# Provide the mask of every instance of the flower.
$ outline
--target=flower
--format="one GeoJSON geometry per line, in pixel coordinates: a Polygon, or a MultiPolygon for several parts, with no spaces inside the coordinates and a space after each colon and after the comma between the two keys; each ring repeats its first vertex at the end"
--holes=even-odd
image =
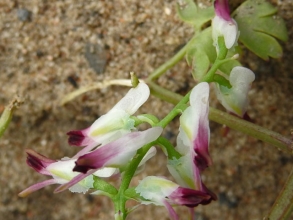
{"type": "MultiPolygon", "coordinates": [[[[27,156],[27,164],[39,173],[53,177],[53,178],[33,185],[21,192],[18,196],[24,197],[31,193],[44,187],[49,185],[56,184],[64,184],[68,182],[80,173],[72,171],[75,164],[76,159],[64,158],[59,161],[52,160],[30,149],[26,149],[27,156]]],[[[91,175],[78,182],[78,183],[69,188],[70,191],[73,192],[85,193],[88,189],[93,188],[93,176],[91,175]]],[[[115,169],[111,168],[107,168],[103,170],[100,170],[93,175],[101,177],[106,177],[110,176],[114,173],[115,169]]]]}
{"type": "MultiPolygon", "coordinates": [[[[74,185],[87,176],[92,174],[102,168],[106,167],[123,169],[136,153],[136,151],[145,145],[154,141],[160,136],[163,130],[161,127],[155,127],[139,132],[133,132],[126,135],[114,141],[104,145],[84,155],[79,157],[75,162],[75,166],[73,169],[73,171],[83,172],[67,183],[57,188],[54,192],[60,192],[74,185]]],[[[150,156],[146,155],[143,160],[139,165],[140,167],[144,164],[147,159],[154,154],[153,149],[150,153],[150,156]]]]}
{"type": "MultiPolygon", "coordinates": [[[[57,192],[62,191],[68,188],[72,192],[80,192],[84,193],[93,188],[93,182],[94,184],[93,176],[104,177],[109,177],[116,173],[117,173],[117,167],[121,167],[127,163],[134,155],[137,149],[150,142],[158,138],[162,131],[161,127],[155,127],[142,132],[135,132],[128,134],[113,142],[109,143],[86,155],[81,161],[85,163],[92,161],[97,162],[89,165],[96,166],[93,171],[83,174],[75,171],[76,164],[78,159],[76,158],[64,158],[59,161],[52,160],[28,148],[26,152],[28,155],[27,160],[27,164],[41,174],[52,176],[54,178],[33,185],[21,192],[19,196],[24,197],[33,192],[51,184],[61,184],[61,186],[56,189],[57,192]]],[[[156,150],[152,147],[142,160],[137,169],[141,170],[145,162],[155,154],[156,150]]],[[[84,166],[82,169],[86,169],[84,166]]]]}
{"type": "Polygon", "coordinates": [[[174,158],[168,161],[168,166],[169,171],[175,179],[180,185],[192,189],[199,190],[206,192],[206,188],[201,180],[200,174],[204,169],[212,164],[208,149],[209,147],[209,143],[210,133],[208,117],[209,107],[209,84],[203,81],[193,88],[190,97],[190,106],[185,110],[180,118],[179,134],[177,138],[177,143],[176,150],[183,156],[178,159],[174,158]]]}
{"type": "Polygon", "coordinates": [[[228,111],[237,115],[240,117],[244,117],[245,113],[246,113],[249,101],[248,100],[248,92],[251,86],[251,84],[254,80],[255,79],[255,75],[250,69],[243,67],[239,67],[239,66],[233,68],[230,74],[229,79],[232,88],[228,88],[224,86],[218,85],[216,90],[218,99],[221,103],[228,111]]]}
{"type": "Polygon", "coordinates": [[[216,16],[213,18],[212,23],[212,35],[214,43],[215,48],[216,47],[217,51],[219,50],[218,45],[218,38],[221,36],[225,37],[224,38],[226,48],[228,49],[232,48],[235,43],[237,42],[238,36],[238,27],[236,21],[230,17],[229,7],[228,2],[227,0],[215,0],[214,4],[215,12],[216,16]]]}
{"type": "Polygon", "coordinates": [[[156,205],[161,205],[166,207],[172,220],[177,220],[178,217],[171,205],[183,205],[192,208],[207,201],[211,199],[211,195],[201,191],[182,187],[177,184],[162,177],[150,176],[144,178],[134,190],[143,198],[142,204],[150,204],[152,203],[156,205]]]}
{"type": "Polygon", "coordinates": [[[86,146],[83,150],[79,151],[79,153],[73,157],[76,158],[88,152],[99,145],[103,145],[119,138],[135,129],[134,125],[135,121],[130,116],[135,113],[142,104],[148,99],[150,92],[148,87],[145,83],[141,82],[134,88],[130,89],[128,93],[106,114],[97,119],[91,126],[85,129],[76,131],[71,131],[67,133],[69,136],[69,144],[77,146],[86,146]]]}
{"type": "Polygon", "coordinates": [[[200,174],[204,169],[212,164],[208,149],[209,145],[209,138],[210,134],[208,118],[209,106],[209,84],[203,81],[193,88],[190,95],[190,106],[185,110],[180,118],[179,134],[177,138],[177,144],[176,149],[182,156],[179,158],[173,158],[168,160],[168,170],[175,179],[177,183],[173,182],[161,177],[150,176],[143,179],[135,189],[138,194],[142,197],[142,204],[149,204],[162,205],[167,208],[172,219],[179,219],[171,205],[183,205],[192,208],[200,204],[207,204],[216,199],[216,195],[213,193],[202,183],[200,174]]]}

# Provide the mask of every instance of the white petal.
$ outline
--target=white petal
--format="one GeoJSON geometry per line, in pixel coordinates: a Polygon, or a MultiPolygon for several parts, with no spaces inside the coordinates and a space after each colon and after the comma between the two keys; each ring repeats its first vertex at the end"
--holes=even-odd
{"type": "Polygon", "coordinates": [[[164,205],[161,201],[170,195],[170,194],[176,190],[179,186],[171,181],[161,177],[151,176],[147,176],[149,177],[144,178],[135,189],[137,193],[138,193],[144,198],[153,202],[158,205],[164,205]]]}
{"type": "Polygon", "coordinates": [[[231,72],[229,80],[232,87],[231,89],[221,86],[217,89],[217,96],[219,100],[222,104],[227,110],[236,114],[242,117],[245,113],[247,109],[248,103],[248,92],[251,86],[251,83],[254,81],[255,77],[254,73],[249,69],[248,68],[240,67],[234,67],[231,72]]]}
{"type": "Polygon", "coordinates": [[[141,161],[139,165],[140,166],[144,165],[146,162],[147,161],[154,156],[155,156],[157,151],[155,147],[151,147],[147,153],[146,154],[141,161]]]}
{"type": "Polygon", "coordinates": [[[212,21],[212,35],[214,43],[214,46],[218,47],[218,37],[223,36],[225,41],[225,45],[227,49],[229,49],[233,47],[233,46],[236,42],[238,38],[238,27],[236,21],[232,19],[232,21],[227,21],[222,18],[218,16],[215,16],[212,21]]]}
{"type": "Polygon", "coordinates": [[[135,175],[137,175],[143,171],[145,167],[145,163],[155,155],[157,151],[155,147],[151,147],[149,151],[147,153],[143,158],[140,163],[137,169],[136,170],[135,175]]]}
{"type": "Polygon", "coordinates": [[[147,130],[140,132],[132,133],[119,139],[114,142],[110,143],[108,147],[107,144],[100,148],[104,148],[105,150],[109,150],[109,147],[110,145],[111,146],[111,150],[115,150],[116,154],[106,162],[105,166],[117,167],[122,166],[128,163],[128,162],[135,154],[137,150],[146,144],[147,144],[157,139],[161,134],[163,130],[161,127],[154,127],[147,130]]]}
{"type": "Polygon", "coordinates": [[[74,193],[85,193],[91,188],[93,188],[93,182],[94,184],[93,176],[91,175],[82,180],[77,184],[76,184],[69,188],[70,191],[74,193]]]}
{"type": "Polygon", "coordinates": [[[55,179],[59,182],[58,183],[62,184],[67,182],[79,174],[78,172],[74,172],[72,171],[75,165],[75,163],[76,159],[72,159],[64,160],[64,159],[55,163],[50,164],[47,168],[48,171],[50,172],[54,179],[55,179]]]}
{"type": "MultiPolygon", "coordinates": [[[[126,112],[124,110],[118,109],[113,110],[113,108],[111,111],[97,119],[92,125],[90,128],[89,132],[89,136],[93,138],[100,138],[110,132],[115,131],[121,129],[125,127],[130,115],[126,112]]],[[[133,121],[132,126],[131,125],[127,126],[133,128],[134,123],[134,122],[133,121]]]]}
{"type": "Polygon", "coordinates": [[[190,106],[185,110],[180,118],[180,123],[179,134],[177,138],[177,149],[180,153],[184,155],[188,153],[190,149],[191,144],[197,136],[200,120],[201,119],[205,120],[208,114],[209,108],[209,83],[203,82],[195,86],[192,91],[190,97],[190,106]]]}
{"type": "Polygon", "coordinates": [[[137,87],[130,89],[128,93],[115,105],[111,111],[114,109],[119,109],[123,110],[129,114],[130,115],[134,114],[142,104],[144,104],[148,98],[150,94],[150,92],[149,88],[146,83],[140,82],[137,87]]]}
{"type": "Polygon", "coordinates": [[[250,86],[250,85],[255,79],[255,74],[249,69],[244,67],[236,66],[238,67],[234,67],[231,72],[230,75],[229,82],[230,80],[231,85],[239,90],[246,92],[249,90],[250,86]]]}
{"type": "Polygon", "coordinates": [[[233,18],[232,22],[227,22],[223,27],[223,32],[226,48],[228,49],[232,48],[235,43],[236,43],[238,36],[238,28],[237,23],[236,23],[233,18]]]}
{"type": "Polygon", "coordinates": [[[117,170],[116,168],[106,167],[104,168],[102,168],[98,170],[94,173],[92,174],[99,177],[104,177],[104,178],[112,176],[116,171],[117,170]]]}
{"type": "Polygon", "coordinates": [[[192,188],[194,188],[194,178],[193,171],[192,166],[193,168],[193,162],[191,157],[188,154],[183,156],[178,159],[168,160],[168,162],[167,167],[170,173],[174,178],[179,185],[183,187],[192,188]]]}

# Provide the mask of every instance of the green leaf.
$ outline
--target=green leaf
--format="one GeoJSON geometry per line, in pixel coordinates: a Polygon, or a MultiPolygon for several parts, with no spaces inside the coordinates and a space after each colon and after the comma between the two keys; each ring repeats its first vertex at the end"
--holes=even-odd
{"type": "Polygon", "coordinates": [[[94,189],[99,190],[103,192],[102,194],[111,197],[117,194],[118,192],[116,188],[112,185],[104,180],[96,176],[93,176],[94,181],[93,185],[94,189]]]}
{"type": "Polygon", "coordinates": [[[194,78],[195,79],[199,81],[200,81],[202,77],[206,74],[209,68],[210,64],[209,58],[207,54],[206,54],[204,50],[202,50],[199,48],[194,47],[192,50],[188,55],[192,57],[188,58],[187,59],[191,60],[187,63],[190,63],[192,67],[192,74],[194,78]]]}
{"type": "Polygon", "coordinates": [[[215,47],[213,46],[213,42],[211,32],[211,27],[210,27],[200,32],[200,33],[195,39],[188,49],[186,55],[186,57],[188,65],[192,66],[194,58],[194,55],[196,55],[196,51],[199,50],[200,50],[204,53],[205,53],[211,63],[213,63],[215,60],[217,56],[215,47]]]}
{"type": "Polygon", "coordinates": [[[190,24],[193,25],[196,30],[200,30],[203,24],[204,24],[210,20],[214,17],[214,9],[213,7],[203,8],[198,8],[196,4],[195,4],[193,0],[182,0],[180,4],[178,3],[176,8],[177,10],[178,16],[179,16],[181,20],[190,24]]]}
{"type": "MultiPolygon", "coordinates": [[[[215,47],[213,45],[212,35],[211,30],[211,26],[201,32],[196,38],[193,43],[187,51],[186,55],[186,59],[189,66],[192,66],[193,70],[193,75],[198,81],[206,73],[210,64],[215,62],[217,55],[215,47]]],[[[235,66],[242,66],[238,60],[231,60],[226,62],[220,66],[219,70],[229,76],[231,71],[235,66]]],[[[227,57],[232,57],[237,53],[241,53],[240,48],[236,47],[235,46],[234,50],[229,50],[227,57]]]]}
{"type": "Polygon", "coordinates": [[[271,57],[274,58],[278,58],[282,56],[282,49],[276,38],[283,41],[288,41],[288,35],[286,27],[283,19],[274,14],[278,11],[272,5],[264,0],[260,0],[256,1],[252,0],[248,0],[241,5],[237,9],[233,14],[236,21],[238,25],[240,32],[239,40],[249,49],[257,55],[263,59],[267,60],[271,57]]]}

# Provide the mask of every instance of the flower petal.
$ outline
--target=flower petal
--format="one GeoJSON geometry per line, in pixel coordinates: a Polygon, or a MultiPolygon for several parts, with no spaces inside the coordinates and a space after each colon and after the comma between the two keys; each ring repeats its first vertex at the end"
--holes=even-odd
{"type": "Polygon", "coordinates": [[[26,161],[28,165],[38,172],[45,175],[51,175],[47,170],[46,168],[51,164],[57,162],[46,157],[45,156],[38,153],[31,149],[26,149],[27,157],[27,161],[26,161]]]}
{"type": "Polygon", "coordinates": [[[48,179],[50,180],[46,180],[42,182],[37,183],[29,187],[18,194],[18,196],[23,197],[25,197],[33,192],[45,187],[46,186],[54,184],[57,184],[57,181],[54,179],[48,179]]]}
{"type": "Polygon", "coordinates": [[[216,15],[226,20],[226,21],[230,21],[231,19],[230,14],[229,5],[227,0],[215,0],[214,5],[216,15]]]}
{"type": "Polygon", "coordinates": [[[214,3],[215,10],[216,16],[213,18],[212,23],[212,32],[214,44],[214,47],[215,45],[218,52],[218,37],[223,36],[224,38],[226,48],[229,49],[233,47],[235,45],[238,38],[238,27],[236,21],[232,19],[230,15],[228,1],[226,0],[216,0],[214,3]]]}
{"type": "Polygon", "coordinates": [[[169,215],[171,220],[179,220],[179,218],[177,214],[171,205],[165,200],[163,200],[163,204],[168,211],[169,215]]]}
{"type": "Polygon", "coordinates": [[[151,142],[155,140],[159,137],[162,132],[162,127],[154,127],[142,132],[133,132],[122,137],[117,140],[102,146],[95,150],[78,158],[76,165],[73,170],[76,171],[85,173],[91,169],[99,169],[106,166],[111,167],[117,167],[125,165],[135,154],[137,150],[146,144],[151,142]]]}
{"type": "Polygon", "coordinates": [[[57,188],[55,189],[54,193],[59,193],[75,185],[76,184],[77,184],[84,179],[95,172],[95,170],[92,170],[90,171],[85,174],[81,173],[82,174],[79,174],[72,179],[68,182],[64,184],[63,184],[57,188]]]}
{"type": "Polygon", "coordinates": [[[85,146],[90,144],[90,143],[94,141],[92,139],[88,137],[88,133],[90,128],[85,128],[87,129],[79,130],[70,131],[66,134],[69,136],[68,141],[68,142],[70,145],[79,146],[85,146]]]}
{"type": "MultiPolygon", "coordinates": [[[[164,205],[163,200],[174,192],[179,186],[171,181],[166,179],[166,178],[154,176],[148,176],[141,180],[138,185],[135,189],[136,192],[145,199],[148,200],[154,204],[159,205],[164,205]]],[[[149,202],[147,201],[146,205],[149,202]]]]}
{"type": "Polygon", "coordinates": [[[234,67],[231,72],[229,80],[232,87],[231,89],[227,89],[229,88],[223,86],[219,86],[216,91],[217,91],[217,97],[221,103],[228,111],[233,113],[241,117],[243,117],[245,114],[247,110],[248,104],[248,93],[251,86],[251,83],[254,81],[255,77],[254,73],[249,69],[248,68],[240,67],[234,67]]]}
{"type": "Polygon", "coordinates": [[[196,190],[180,187],[178,187],[170,196],[169,194],[169,199],[170,199],[176,204],[183,205],[189,207],[195,207],[208,201],[211,199],[211,196],[208,194],[202,191],[196,190]]]}
{"type": "Polygon", "coordinates": [[[203,82],[194,87],[191,93],[190,98],[190,107],[184,111],[180,119],[180,132],[177,139],[178,143],[177,148],[180,153],[185,154],[189,152],[186,149],[193,150],[193,159],[198,168],[200,168],[201,171],[212,164],[208,149],[209,147],[209,143],[210,133],[208,117],[209,109],[209,87],[208,83],[203,82]],[[193,145],[193,149],[189,148],[193,145]],[[183,147],[185,150],[182,150],[183,147]]]}
{"type": "Polygon", "coordinates": [[[137,87],[130,89],[128,93],[116,104],[110,112],[115,109],[121,109],[128,113],[130,115],[134,114],[142,104],[144,104],[148,98],[150,94],[150,92],[149,88],[146,83],[140,82],[137,86],[137,87]]]}

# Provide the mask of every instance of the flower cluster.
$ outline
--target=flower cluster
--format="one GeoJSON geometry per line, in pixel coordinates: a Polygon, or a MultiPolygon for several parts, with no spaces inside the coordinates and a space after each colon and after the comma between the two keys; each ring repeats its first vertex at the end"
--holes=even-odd
{"type": "MultiPolygon", "coordinates": [[[[210,88],[208,82],[199,82],[183,100],[182,108],[176,107],[172,110],[174,114],[170,114],[166,116],[168,122],[164,124],[152,115],[133,116],[136,111],[146,102],[150,94],[150,90],[147,84],[139,81],[135,88],[131,88],[127,94],[107,113],[99,118],[88,128],[81,130],[74,130],[67,133],[69,137],[68,143],[81,148],[79,152],[70,158],[66,157],[60,160],[52,160],[30,149],[26,150],[27,155],[27,164],[37,172],[52,177],[47,180],[33,185],[21,192],[19,196],[25,196],[48,185],[59,184],[54,192],[60,192],[68,189],[72,192],[85,193],[89,190],[98,190],[97,195],[101,190],[96,186],[97,179],[110,177],[115,175],[121,177],[122,181],[121,187],[112,194],[106,191],[102,192],[116,202],[115,207],[121,208],[129,198],[138,200],[143,204],[154,204],[166,207],[172,219],[177,220],[178,217],[173,208],[174,205],[182,205],[192,209],[200,204],[205,205],[217,199],[216,195],[206,187],[201,178],[203,172],[213,164],[209,151],[210,132],[209,123],[209,94],[210,88]],[[146,161],[156,154],[155,144],[160,144],[168,154],[167,168],[176,182],[172,182],[165,177],[155,176],[148,176],[141,180],[137,186],[132,189],[132,194],[125,196],[132,177],[142,170],[146,161]],[[181,111],[179,132],[175,148],[171,143],[165,144],[160,141],[163,128],[181,111]],[[152,127],[140,132],[137,127],[138,123],[148,122],[152,127]],[[125,183],[123,177],[128,178],[125,183]]],[[[241,66],[234,67],[229,75],[223,76],[224,74],[218,76],[224,78],[224,83],[218,82],[214,76],[219,66],[212,72],[211,80],[206,79],[206,81],[215,83],[218,98],[227,111],[241,117],[246,114],[248,103],[248,92],[255,77],[252,71],[241,66]]],[[[216,0],[214,5],[216,14],[212,21],[212,35],[219,61],[216,65],[222,64],[232,59],[225,57],[228,51],[236,45],[239,33],[236,22],[230,17],[228,4],[227,0],[216,0]]],[[[126,208],[116,210],[116,219],[124,219],[128,213],[122,213],[126,208]]]]}
{"type": "Polygon", "coordinates": [[[208,149],[209,145],[209,138],[210,134],[208,118],[209,106],[209,87],[208,83],[203,82],[194,87],[190,95],[190,106],[185,110],[180,118],[180,123],[179,134],[177,138],[177,145],[176,150],[181,154],[181,158],[173,158],[168,160],[168,168],[171,174],[175,179],[177,183],[172,182],[162,177],[150,176],[142,180],[136,188],[136,192],[138,193],[144,198],[143,203],[146,204],[153,203],[159,205],[163,205],[167,208],[172,219],[178,219],[178,217],[170,204],[183,205],[190,207],[194,207],[200,204],[207,204],[216,199],[216,197],[203,183],[200,175],[202,171],[212,164],[208,149]]]}
{"type": "MultiPolygon", "coordinates": [[[[27,164],[41,174],[52,176],[52,179],[41,182],[34,185],[21,192],[19,196],[26,196],[32,192],[51,184],[62,184],[54,191],[59,192],[68,188],[73,192],[85,192],[93,188],[93,176],[104,177],[109,177],[122,171],[125,166],[133,157],[138,149],[158,138],[162,132],[162,127],[155,127],[142,131],[137,131],[134,125],[134,119],[131,119],[131,115],[135,113],[140,106],[148,99],[150,92],[147,84],[140,82],[136,88],[132,88],[108,113],[102,116],[97,120],[89,128],[79,131],[72,131],[68,133],[70,144],[84,147],[76,155],[71,158],[64,158],[58,161],[52,160],[30,149],[26,150],[27,156],[27,164]]],[[[140,164],[141,167],[149,158],[155,154],[155,148],[151,148],[140,164]]]]}

